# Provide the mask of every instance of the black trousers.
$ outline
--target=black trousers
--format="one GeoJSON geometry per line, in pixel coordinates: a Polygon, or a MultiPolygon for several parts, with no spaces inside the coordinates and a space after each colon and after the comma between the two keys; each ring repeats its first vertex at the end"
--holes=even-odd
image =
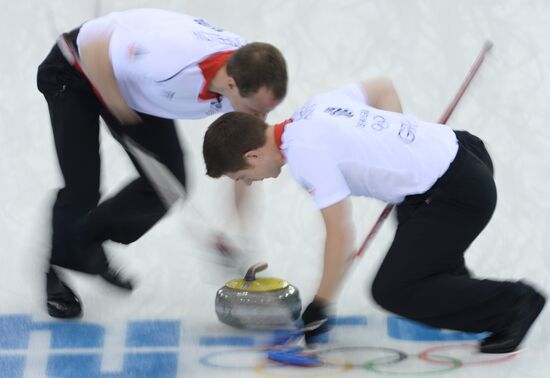
{"type": "MultiPolygon", "coordinates": [[[[86,79],[68,64],[58,47],[55,45],[38,69],[37,80],[38,88],[44,95],[48,104],[56,151],[65,186],[58,191],[53,208],[52,226],[53,226],[50,264],[90,273],[98,273],[106,267],[107,262],[102,249],[87,247],[109,240],[127,244],[136,240],[151,228],[167,211],[137,162],[129,155],[139,175],[116,194],[100,203],[100,189],[99,118],[102,117],[117,139],[123,135],[127,135],[163,163],[184,186],[186,177],[182,150],[175,127],[174,121],[140,113],[143,122],[136,125],[122,126],[99,102],[86,79]]],[[[74,44],[78,33],[78,28],[69,34],[74,44]]]]}
{"type": "Polygon", "coordinates": [[[372,289],[373,299],[384,308],[394,313],[435,327],[473,332],[497,332],[506,325],[511,315],[510,311],[519,296],[516,283],[473,278],[465,265],[464,253],[472,242],[484,228],[492,216],[496,203],[496,190],[493,178],[493,163],[482,141],[472,134],[462,131],[455,131],[460,146],[457,155],[447,171],[428,192],[420,195],[409,196],[397,207],[398,225],[393,242],[373,282],[372,289]]]}

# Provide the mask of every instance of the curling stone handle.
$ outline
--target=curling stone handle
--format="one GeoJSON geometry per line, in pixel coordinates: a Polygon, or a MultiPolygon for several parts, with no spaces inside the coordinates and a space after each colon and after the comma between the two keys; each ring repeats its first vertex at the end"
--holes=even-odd
{"type": "Polygon", "coordinates": [[[256,279],[255,274],[256,276],[256,273],[264,270],[267,269],[268,265],[266,262],[261,262],[253,265],[249,268],[244,278],[245,281],[252,281],[256,279]]]}

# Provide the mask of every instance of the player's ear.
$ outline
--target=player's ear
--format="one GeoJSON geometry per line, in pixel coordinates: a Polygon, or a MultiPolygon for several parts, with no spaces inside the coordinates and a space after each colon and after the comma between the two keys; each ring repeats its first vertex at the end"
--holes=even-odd
{"type": "Polygon", "coordinates": [[[236,82],[233,77],[229,76],[226,79],[226,86],[231,90],[237,88],[236,82]]]}
{"type": "Polygon", "coordinates": [[[249,164],[253,163],[262,157],[262,151],[259,149],[255,149],[247,152],[243,155],[245,161],[249,164]]]}

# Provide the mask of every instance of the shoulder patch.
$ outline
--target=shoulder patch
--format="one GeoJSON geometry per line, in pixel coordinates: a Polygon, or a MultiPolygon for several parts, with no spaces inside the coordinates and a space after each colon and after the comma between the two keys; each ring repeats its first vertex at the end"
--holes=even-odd
{"type": "Polygon", "coordinates": [[[315,191],[315,187],[310,183],[306,180],[302,178],[301,178],[298,180],[300,184],[310,195],[314,195],[315,191]]]}
{"type": "Polygon", "coordinates": [[[127,57],[129,62],[133,62],[138,59],[142,57],[144,55],[149,53],[150,52],[136,44],[131,44],[133,45],[128,46],[127,57]]]}
{"type": "Polygon", "coordinates": [[[308,104],[310,105],[306,105],[301,108],[291,116],[292,121],[296,121],[309,118],[314,111],[316,107],[316,104],[308,104]]]}

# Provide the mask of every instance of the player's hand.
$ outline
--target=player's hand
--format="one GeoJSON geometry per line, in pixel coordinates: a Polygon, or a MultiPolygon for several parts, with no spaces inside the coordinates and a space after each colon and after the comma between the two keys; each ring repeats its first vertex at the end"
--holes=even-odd
{"type": "Polygon", "coordinates": [[[319,342],[320,336],[328,332],[331,328],[328,323],[329,304],[323,300],[316,297],[307,307],[302,316],[305,330],[309,327],[313,327],[315,328],[304,331],[306,345],[310,345],[319,342]],[[313,326],[318,325],[317,328],[313,326]]]}
{"type": "Polygon", "coordinates": [[[211,235],[211,247],[215,252],[217,263],[236,274],[241,275],[248,269],[247,260],[248,255],[245,250],[244,241],[229,237],[230,236],[221,232],[218,232],[211,235]]]}

